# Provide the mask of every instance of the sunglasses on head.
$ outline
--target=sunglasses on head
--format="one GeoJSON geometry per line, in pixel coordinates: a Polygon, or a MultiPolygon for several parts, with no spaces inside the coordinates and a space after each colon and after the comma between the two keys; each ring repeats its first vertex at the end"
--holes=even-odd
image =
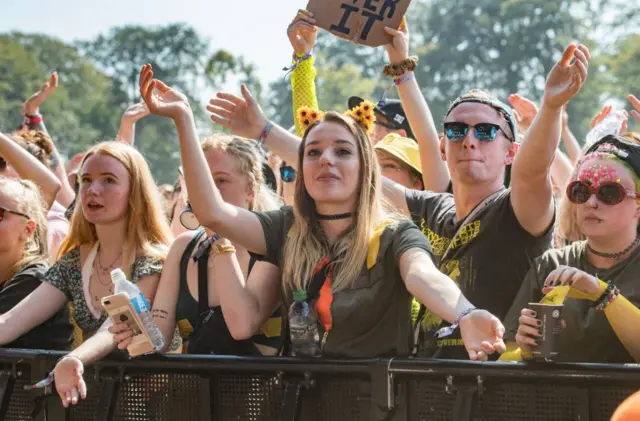
{"type": "Polygon", "coordinates": [[[496,136],[501,130],[507,139],[512,140],[509,136],[499,125],[491,123],[480,123],[473,126],[462,122],[446,122],[444,125],[444,134],[450,141],[457,142],[464,140],[470,129],[474,129],[475,137],[482,142],[489,142],[495,140],[496,136]]]}
{"type": "Polygon", "coordinates": [[[284,165],[280,167],[280,175],[283,182],[292,182],[296,180],[296,172],[294,168],[288,165],[284,165]]]}
{"type": "Polygon", "coordinates": [[[572,203],[579,204],[583,204],[587,202],[594,193],[597,199],[601,202],[607,205],[615,205],[620,203],[628,197],[638,199],[640,196],[637,192],[627,190],[620,184],[616,182],[601,182],[596,190],[590,183],[582,181],[572,181],[567,187],[566,193],[568,198],[572,203]]]}
{"type": "Polygon", "coordinates": [[[28,215],[15,211],[7,209],[3,207],[0,207],[0,221],[4,220],[5,214],[6,212],[11,213],[16,215],[21,216],[27,219],[31,219],[30,218],[28,215]]]}

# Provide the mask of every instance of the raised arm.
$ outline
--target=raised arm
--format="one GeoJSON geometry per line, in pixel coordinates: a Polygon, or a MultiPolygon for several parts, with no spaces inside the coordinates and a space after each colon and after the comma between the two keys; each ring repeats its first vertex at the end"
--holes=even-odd
{"type": "Polygon", "coordinates": [[[304,132],[304,128],[296,117],[297,111],[300,107],[304,106],[318,109],[318,104],[316,92],[315,81],[316,71],[314,67],[314,57],[310,54],[316,42],[318,29],[315,26],[315,20],[310,12],[303,10],[299,10],[297,15],[287,29],[288,36],[294,51],[293,68],[291,75],[291,80],[293,107],[293,118],[297,136],[303,136],[304,132]]]}
{"type": "MultiPolygon", "coordinates": [[[[432,312],[448,322],[452,323],[465,312],[475,308],[464,296],[456,284],[452,280],[437,269],[429,255],[423,249],[413,248],[404,252],[400,258],[400,272],[408,291],[432,312]]],[[[488,354],[496,351],[503,352],[505,347],[502,337],[505,329],[497,318],[484,310],[474,310],[459,320],[462,338],[471,360],[486,360],[488,354]]]]}
{"type": "MultiPolygon", "coordinates": [[[[53,72],[48,81],[44,83],[40,90],[35,93],[23,103],[21,113],[26,116],[25,124],[28,130],[34,130],[43,132],[50,136],[45,126],[43,118],[40,114],[39,107],[58,87],[59,80],[57,72],[53,72]]],[[[75,193],[73,189],[69,184],[67,175],[55,143],[53,142],[53,150],[50,155],[50,159],[51,163],[50,168],[61,183],[60,188],[55,199],[65,207],[70,206],[75,197],[75,193]]]]}
{"type": "MultiPolygon", "coordinates": [[[[441,157],[438,132],[429,107],[414,76],[409,79],[397,85],[397,90],[412,130],[418,143],[420,156],[424,189],[436,192],[445,192],[450,181],[449,173],[445,163],[441,157]]],[[[405,32],[385,27],[386,32],[393,36],[393,43],[385,46],[391,63],[400,63],[409,57],[408,34],[405,27],[405,32]]]]}
{"type": "Polygon", "coordinates": [[[115,139],[133,146],[135,137],[135,126],[136,122],[150,114],[148,108],[144,102],[142,102],[130,106],[125,111],[121,119],[121,123],[115,139]]]}
{"type": "Polygon", "coordinates": [[[182,94],[166,86],[163,82],[153,79],[153,73],[150,65],[144,65],[141,70],[140,77],[140,86],[141,94],[151,113],[171,118],[176,125],[180,146],[185,180],[189,197],[189,201],[200,223],[204,226],[257,254],[265,254],[267,250],[263,230],[257,216],[248,210],[231,205],[224,202],[219,191],[215,185],[198,138],[193,113],[186,97],[182,94]]]}
{"type": "Polygon", "coordinates": [[[511,192],[511,201],[516,216],[522,227],[534,236],[540,236],[549,229],[554,217],[553,191],[550,176],[550,170],[560,138],[562,109],[571,98],[575,96],[586,81],[589,57],[589,50],[584,46],[571,44],[564,52],[562,58],[551,71],[546,82],[542,106],[528,131],[512,165],[511,192]]]}
{"type": "Polygon", "coordinates": [[[46,166],[15,142],[0,132],[0,154],[16,171],[22,178],[31,180],[39,186],[49,209],[53,203],[60,188],[61,184],[57,178],[46,166]]]}
{"type": "Polygon", "coordinates": [[[243,83],[241,87],[242,98],[229,93],[218,93],[216,97],[210,100],[207,110],[212,113],[211,120],[220,124],[239,136],[262,141],[273,152],[297,170],[298,160],[298,151],[301,141],[299,137],[290,133],[283,128],[268,121],[259,105],[243,83]]]}

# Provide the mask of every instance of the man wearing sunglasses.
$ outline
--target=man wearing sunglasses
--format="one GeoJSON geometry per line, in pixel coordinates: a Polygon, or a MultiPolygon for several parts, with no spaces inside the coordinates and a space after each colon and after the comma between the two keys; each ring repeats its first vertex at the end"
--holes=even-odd
{"type": "MultiPolygon", "coordinates": [[[[436,156],[446,162],[453,185],[453,194],[415,191],[386,182],[389,196],[396,206],[412,218],[430,240],[440,269],[456,282],[471,302],[503,319],[508,311],[533,260],[551,246],[555,208],[549,172],[560,138],[562,108],[579,90],[586,80],[589,51],[583,46],[570,45],[551,71],[547,80],[541,109],[525,136],[521,146],[517,142],[516,120],[510,107],[483,92],[472,91],[454,101],[447,113],[444,122],[444,137],[440,139],[431,112],[412,74],[404,74],[397,88],[418,143],[423,167],[437,165],[436,156]],[[505,188],[505,175],[511,165],[510,188],[505,188]]],[[[457,330],[447,337],[435,338],[433,333],[442,322],[430,314],[424,316],[425,341],[416,340],[421,355],[433,355],[443,358],[465,358],[465,349],[457,330]]],[[[394,39],[386,48],[392,63],[401,62],[409,57],[406,33],[387,29],[394,39]]]]}
{"type": "MultiPolygon", "coordinates": [[[[376,120],[374,124],[374,131],[370,138],[374,145],[390,134],[396,134],[402,137],[414,139],[414,136],[401,103],[398,99],[387,99],[385,95],[376,105],[374,109],[376,120]]],[[[359,105],[364,99],[354,96],[349,98],[348,102],[349,110],[359,105]]]]}

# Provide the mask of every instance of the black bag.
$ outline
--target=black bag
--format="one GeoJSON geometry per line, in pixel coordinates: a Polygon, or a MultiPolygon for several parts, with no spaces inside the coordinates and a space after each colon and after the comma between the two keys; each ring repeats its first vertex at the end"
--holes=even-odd
{"type": "Polygon", "coordinates": [[[249,356],[258,356],[262,355],[251,339],[243,340],[235,340],[230,333],[223,316],[220,306],[214,307],[208,307],[208,263],[211,246],[210,242],[205,242],[201,248],[197,251],[194,257],[198,265],[198,293],[199,321],[188,340],[187,349],[187,354],[207,354],[249,356]]]}

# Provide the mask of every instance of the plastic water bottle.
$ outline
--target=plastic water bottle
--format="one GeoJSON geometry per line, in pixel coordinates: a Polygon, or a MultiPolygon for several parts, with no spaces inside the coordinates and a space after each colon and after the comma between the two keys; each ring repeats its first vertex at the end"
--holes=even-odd
{"type": "Polygon", "coordinates": [[[291,305],[289,313],[289,325],[292,348],[292,354],[295,356],[320,357],[321,353],[321,345],[318,327],[318,317],[315,308],[311,307],[307,302],[307,295],[306,291],[295,290],[294,293],[294,303],[291,305]]]}
{"type": "Polygon", "coordinates": [[[608,135],[613,134],[617,135],[621,129],[624,118],[623,113],[619,111],[614,111],[612,110],[603,120],[592,129],[586,135],[584,151],[586,151],[589,147],[602,138],[608,135]]]}
{"type": "Polygon", "coordinates": [[[114,293],[126,293],[133,307],[138,314],[143,324],[145,330],[149,336],[156,352],[160,350],[164,347],[164,342],[162,333],[156,324],[152,317],[150,306],[147,300],[136,285],[128,280],[122,270],[118,268],[111,272],[111,277],[114,284],[114,293]]]}

